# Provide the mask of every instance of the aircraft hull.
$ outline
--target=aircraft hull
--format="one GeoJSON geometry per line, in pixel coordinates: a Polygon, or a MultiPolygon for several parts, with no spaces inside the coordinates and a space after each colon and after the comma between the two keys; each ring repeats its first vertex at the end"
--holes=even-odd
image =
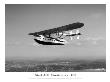
{"type": "Polygon", "coordinates": [[[48,42],[37,40],[37,39],[33,39],[38,43],[44,45],[63,45],[65,44],[59,43],[48,42]]]}

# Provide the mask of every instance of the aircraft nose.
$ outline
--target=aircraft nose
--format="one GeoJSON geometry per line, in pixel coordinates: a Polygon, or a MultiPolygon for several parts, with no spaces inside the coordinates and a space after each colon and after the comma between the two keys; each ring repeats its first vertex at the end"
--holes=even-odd
{"type": "Polygon", "coordinates": [[[34,35],[34,33],[30,33],[27,35],[34,35]]]}
{"type": "Polygon", "coordinates": [[[30,33],[27,35],[31,35],[39,37],[40,36],[36,33],[30,33]]]}

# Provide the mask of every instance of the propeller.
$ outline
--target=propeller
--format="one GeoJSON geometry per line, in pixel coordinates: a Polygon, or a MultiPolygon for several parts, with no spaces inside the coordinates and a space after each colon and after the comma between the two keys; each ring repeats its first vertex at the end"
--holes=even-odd
{"type": "Polygon", "coordinates": [[[71,31],[68,33],[73,34],[73,32],[71,31]]]}

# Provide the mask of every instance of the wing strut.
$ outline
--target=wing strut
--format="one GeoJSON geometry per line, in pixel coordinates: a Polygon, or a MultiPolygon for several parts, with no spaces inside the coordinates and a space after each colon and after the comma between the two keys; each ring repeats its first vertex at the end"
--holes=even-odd
{"type": "Polygon", "coordinates": [[[63,32],[61,32],[62,34],[57,38],[61,38],[63,36],[63,32]]]}

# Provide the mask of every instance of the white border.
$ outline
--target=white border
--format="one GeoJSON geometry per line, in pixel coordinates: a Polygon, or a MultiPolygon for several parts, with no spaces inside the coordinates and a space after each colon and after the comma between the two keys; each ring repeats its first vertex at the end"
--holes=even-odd
{"type": "Polygon", "coordinates": [[[110,18],[110,7],[109,0],[103,1],[105,0],[75,0],[77,1],[73,0],[59,0],[61,1],[57,0],[38,0],[40,1],[36,0],[3,0],[5,1],[1,1],[0,8],[0,77],[1,82],[4,81],[13,82],[18,81],[16,82],[25,81],[29,82],[32,81],[36,81],[34,82],[38,81],[42,82],[47,81],[59,81],[61,80],[65,82],[70,81],[74,81],[81,82],[79,81],[90,82],[96,81],[103,82],[103,81],[108,82],[109,80],[110,72],[110,68],[109,61],[110,63],[109,49],[110,49],[109,45],[110,40],[109,36],[110,30],[110,22],[109,24],[110,18]],[[48,4],[63,4],[61,3],[66,4],[107,4],[107,12],[106,19],[107,17],[106,21],[107,25],[106,36],[107,42],[106,40],[107,44],[106,42],[107,45],[106,50],[107,55],[106,53],[107,67],[107,72],[84,72],[76,73],[77,76],[83,78],[81,79],[70,79],[72,80],[68,79],[28,79],[35,76],[33,75],[36,73],[23,73],[25,72],[20,73],[16,73],[10,72],[11,73],[4,72],[5,70],[5,59],[4,61],[5,57],[5,30],[5,4],[45,4],[43,3],[48,4]]]}
{"type": "Polygon", "coordinates": [[[5,0],[5,4],[105,4],[108,2],[106,1],[110,1],[108,0],[104,1],[106,0],[5,0]]]}

